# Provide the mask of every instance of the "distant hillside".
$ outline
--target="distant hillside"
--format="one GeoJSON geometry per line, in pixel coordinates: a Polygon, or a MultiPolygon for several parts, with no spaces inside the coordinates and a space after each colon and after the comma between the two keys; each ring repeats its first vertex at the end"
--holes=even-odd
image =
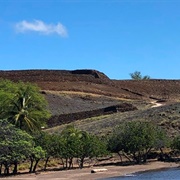
{"type": "MultiPolygon", "coordinates": [[[[62,70],[32,70],[10,71],[0,71],[0,78],[7,79],[17,82],[17,81],[21,81],[35,83],[40,87],[42,93],[48,101],[48,107],[52,114],[51,118],[48,122],[49,127],[72,122],[79,128],[91,132],[98,134],[103,134],[110,133],[115,126],[124,121],[139,120],[145,120],[154,122],[166,129],[173,137],[176,134],[180,133],[179,118],[180,106],[178,102],[180,102],[180,80],[113,80],[108,78],[104,73],[94,70],[90,70],[76,70],[72,71],[62,70]],[[119,106],[128,104],[128,106],[120,111],[115,111],[119,106]],[[162,107],[151,107],[158,102],[160,102],[162,107]],[[130,107],[132,111],[124,112],[130,107]]],[[[61,125],[48,130],[53,132],[62,128],[65,125],[61,125]]]]}
{"type": "Polygon", "coordinates": [[[171,80],[155,79],[152,79],[148,80],[115,80],[113,81],[117,87],[118,87],[130,93],[140,95],[138,96],[146,97],[146,98],[158,100],[163,99],[175,101],[179,101],[180,99],[180,80],[171,80]]]}
{"type": "Polygon", "coordinates": [[[65,91],[84,92],[103,95],[114,97],[119,97],[129,99],[157,99],[155,100],[165,99],[169,101],[180,101],[180,80],[120,80],[112,80],[107,77],[104,73],[94,70],[88,70],[81,69],[83,70],[66,71],[68,70],[31,70],[9,71],[0,71],[0,78],[11,79],[9,80],[17,81],[22,80],[20,81],[31,82],[38,84],[42,90],[59,91],[65,91]]]}
{"type": "MultiPolygon", "coordinates": [[[[24,81],[40,83],[45,82],[61,82],[70,81],[68,82],[76,81],[74,82],[81,81],[107,84],[110,83],[110,79],[104,74],[98,71],[94,70],[88,70],[84,69],[82,70],[75,70],[71,71],[65,70],[22,70],[4,71],[0,71],[0,77],[3,78],[9,79],[14,81],[18,81],[20,80],[24,81]]],[[[46,86],[49,88],[52,88],[50,87],[46,86]]]]}

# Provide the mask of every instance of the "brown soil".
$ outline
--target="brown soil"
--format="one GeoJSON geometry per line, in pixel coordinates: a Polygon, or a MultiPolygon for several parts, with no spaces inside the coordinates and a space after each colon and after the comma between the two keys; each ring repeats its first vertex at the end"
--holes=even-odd
{"type": "Polygon", "coordinates": [[[139,81],[131,80],[115,80],[109,79],[106,75],[101,72],[94,70],[77,70],[73,71],[59,70],[22,70],[20,71],[0,71],[0,78],[9,79],[15,81],[19,81],[32,82],[38,84],[42,90],[63,91],[70,91],[85,92],[103,95],[116,97],[120,97],[132,99],[168,99],[176,101],[180,99],[180,80],[137,80],[139,81]]]}

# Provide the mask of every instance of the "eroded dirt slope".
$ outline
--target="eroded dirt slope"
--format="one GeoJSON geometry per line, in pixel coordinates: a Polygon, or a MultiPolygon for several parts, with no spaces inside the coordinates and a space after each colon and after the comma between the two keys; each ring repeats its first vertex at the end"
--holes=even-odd
{"type": "Polygon", "coordinates": [[[19,71],[0,71],[0,78],[9,79],[15,81],[20,81],[18,80],[32,82],[38,84],[42,90],[61,91],[66,91],[83,92],[104,95],[114,97],[118,97],[130,99],[152,99],[150,98],[159,99],[164,99],[176,101],[180,101],[180,80],[143,80],[139,81],[129,80],[112,80],[107,77],[104,73],[94,70],[76,70],[72,71],[62,70],[23,70],[19,71]]]}

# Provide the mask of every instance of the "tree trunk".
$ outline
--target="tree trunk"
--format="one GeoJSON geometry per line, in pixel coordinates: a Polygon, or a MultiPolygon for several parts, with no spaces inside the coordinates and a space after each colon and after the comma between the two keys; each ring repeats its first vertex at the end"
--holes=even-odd
{"type": "Polygon", "coordinates": [[[17,172],[18,162],[14,162],[14,165],[13,174],[17,174],[17,172]]]}
{"type": "Polygon", "coordinates": [[[81,158],[80,159],[80,163],[79,167],[82,169],[84,165],[84,157],[83,157],[81,158]]]}
{"type": "Polygon", "coordinates": [[[142,156],[140,151],[139,150],[137,157],[137,164],[140,164],[142,159],[142,156]]]}
{"type": "Polygon", "coordinates": [[[146,163],[147,161],[147,155],[146,153],[143,157],[143,162],[146,163]]]}
{"type": "Polygon", "coordinates": [[[132,160],[128,157],[129,156],[125,154],[127,153],[123,153],[123,155],[130,161],[128,162],[132,162],[132,160]]]}
{"type": "Polygon", "coordinates": [[[66,164],[65,165],[66,170],[68,166],[68,158],[66,158],[66,163],[65,161],[66,164]]]}
{"type": "Polygon", "coordinates": [[[37,166],[40,159],[36,160],[33,170],[33,173],[37,172],[36,171],[37,166]]]}
{"type": "Polygon", "coordinates": [[[8,164],[4,164],[5,167],[4,172],[5,175],[9,175],[9,165],[8,164]]]}
{"type": "Polygon", "coordinates": [[[148,150],[147,148],[146,151],[143,157],[143,162],[147,162],[147,159],[148,155],[150,152],[152,148],[151,146],[148,150]]]}
{"type": "Polygon", "coordinates": [[[32,173],[33,165],[34,161],[33,158],[30,158],[30,162],[31,162],[29,170],[29,173],[32,173]]]}
{"type": "Polygon", "coordinates": [[[160,161],[164,161],[165,159],[164,158],[164,154],[162,148],[160,148],[161,153],[160,154],[160,161]]]}
{"type": "Polygon", "coordinates": [[[44,167],[44,171],[46,171],[47,165],[48,162],[50,157],[47,157],[45,163],[44,167]]]}
{"type": "Polygon", "coordinates": [[[133,158],[136,163],[136,164],[140,164],[139,152],[137,156],[136,157],[136,153],[133,153],[133,158]]]}
{"type": "Polygon", "coordinates": [[[122,157],[120,153],[121,152],[117,152],[117,153],[119,156],[122,164],[122,157]]]}
{"type": "Polygon", "coordinates": [[[64,169],[65,168],[64,161],[62,157],[61,160],[62,163],[64,169]]]}
{"type": "Polygon", "coordinates": [[[73,158],[69,158],[69,169],[72,168],[73,168],[73,158]]]}
{"type": "Polygon", "coordinates": [[[0,176],[2,173],[2,166],[3,164],[1,162],[0,167],[0,176]]]}

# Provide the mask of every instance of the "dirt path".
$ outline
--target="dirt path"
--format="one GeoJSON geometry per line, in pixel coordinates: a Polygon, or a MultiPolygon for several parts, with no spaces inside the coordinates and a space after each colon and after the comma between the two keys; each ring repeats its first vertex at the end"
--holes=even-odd
{"type": "Polygon", "coordinates": [[[164,105],[162,103],[158,103],[155,101],[151,101],[152,106],[151,107],[151,108],[155,107],[159,107],[164,105]]]}
{"type": "Polygon", "coordinates": [[[37,175],[33,174],[21,175],[14,177],[3,178],[10,180],[10,179],[15,180],[98,180],[98,179],[111,177],[118,176],[122,176],[130,174],[137,172],[151,170],[155,170],[159,169],[166,168],[178,167],[178,164],[172,163],[154,162],[150,162],[152,163],[148,163],[145,165],[141,165],[121,166],[108,166],[89,168],[79,169],[63,171],[45,172],[43,172],[37,175]],[[94,169],[98,169],[101,168],[105,168],[108,170],[107,171],[95,173],[91,173],[91,170],[94,169]]]}

